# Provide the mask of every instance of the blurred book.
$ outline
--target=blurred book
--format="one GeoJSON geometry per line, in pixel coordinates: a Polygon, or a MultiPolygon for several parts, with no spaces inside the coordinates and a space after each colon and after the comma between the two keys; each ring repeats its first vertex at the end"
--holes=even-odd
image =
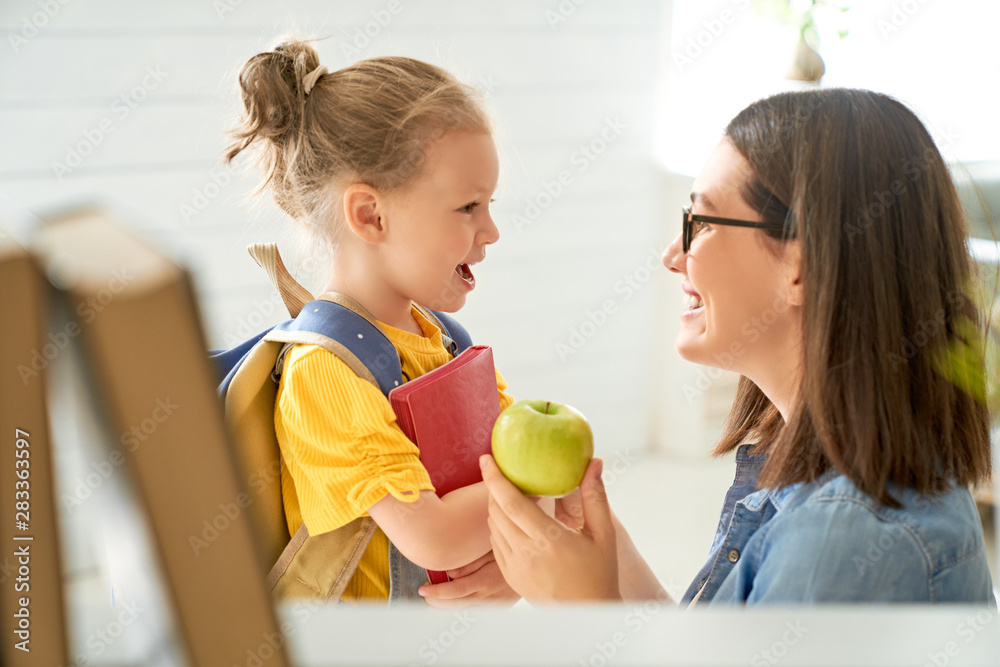
{"type": "Polygon", "coordinates": [[[47,357],[59,342],[46,335],[50,290],[33,256],[0,229],[0,313],[0,368],[4,372],[0,387],[0,474],[3,499],[0,514],[0,538],[4,545],[0,561],[0,628],[3,636],[2,665],[50,667],[67,663],[64,604],[53,478],[53,461],[45,392],[47,357]]]}
{"type": "Polygon", "coordinates": [[[136,446],[123,447],[122,455],[146,514],[178,626],[191,665],[253,664],[286,666],[284,644],[261,572],[266,571],[247,508],[248,496],[238,476],[223,417],[215,395],[215,376],[204,353],[206,348],[188,273],[95,208],[86,208],[49,218],[35,237],[35,250],[67,301],[70,311],[80,315],[79,343],[93,390],[112,433],[122,434],[122,444],[136,440],[136,446]]]}

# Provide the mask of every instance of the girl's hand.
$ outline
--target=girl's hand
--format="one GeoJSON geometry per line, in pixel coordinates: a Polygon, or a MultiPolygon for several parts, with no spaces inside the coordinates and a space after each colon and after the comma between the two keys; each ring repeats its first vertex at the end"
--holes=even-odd
{"type": "Polygon", "coordinates": [[[457,608],[485,604],[501,606],[511,606],[521,598],[506,582],[491,551],[468,565],[447,572],[452,581],[436,584],[426,584],[418,590],[430,606],[440,608],[457,608]]]}
{"type": "MultiPolygon", "coordinates": [[[[602,463],[599,458],[591,461],[580,488],[580,529],[569,528],[560,521],[546,515],[542,509],[504,477],[491,456],[485,455],[479,460],[489,495],[489,525],[494,556],[504,577],[513,589],[531,603],[559,601],[604,600],[622,601],[619,589],[616,538],[611,512],[601,478],[602,463]]],[[[569,499],[561,505],[568,518],[573,515],[573,500],[569,499]]]]}

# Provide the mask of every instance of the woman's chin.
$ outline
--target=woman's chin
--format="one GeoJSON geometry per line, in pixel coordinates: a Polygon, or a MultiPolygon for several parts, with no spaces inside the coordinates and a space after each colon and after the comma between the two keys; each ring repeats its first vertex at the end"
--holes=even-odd
{"type": "Polygon", "coordinates": [[[695,346],[677,341],[675,348],[679,357],[688,362],[702,364],[703,362],[702,358],[695,346]]]}
{"type": "Polygon", "coordinates": [[[713,355],[711,350],[707,349],[703,341],[697,341],[685,338],[679,336],[676,342],[675,347],[679,356],[686,361],[708,367],[718,367],[719,363],[717,358],[719,354],[713,355]]]}
{"type": "Polygon", "coordinates": [[[675,340],[675,348],[679,356],[688,361],[699,363],[704,351],[704,347],[703,334],[700,332],[696,333],[687,331],[681,331],[677,336],[675,340]]]}

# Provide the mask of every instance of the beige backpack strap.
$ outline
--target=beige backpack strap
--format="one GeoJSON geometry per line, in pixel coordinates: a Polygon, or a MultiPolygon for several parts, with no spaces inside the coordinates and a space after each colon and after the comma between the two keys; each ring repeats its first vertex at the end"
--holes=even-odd
{"type": "Polygon", "coordinates": [[[313,300],[312,294],[293,278],[283,263],[275,243],[270,244],[253,244],[248,247],[248,251],[260,267],[265,269],[271,282],[279,292],[291,316],[296,317],[306,303],[313,300]]]}
{"type": "Polygon", "coordinates": [[[377,528],[374,520],[369,517],[361,517],[337,529],[311,537],[305,524],[301,525],[268,575],[268,584],[277,599],[299,598],[310,598],[337,601],[343,594],[377,528]]]}
{"type": "Polygon", "coordinates": [[[295,556],[309,536],[307,525],[303,522],[292,538],[288,543],[271,569],[267,577],[267,585],[269,590],[273,589],[283,575],[284,575],[295,556]]]}
{"type": "Polygon", "coordinates": [[[269,379],[281,344],[262,341],[249,352],[234,377],[225,396],[225,417],[233,438],[234,449],[244,480],[251,481],[252,503],[248,511],[254,519],[269,562],[276,560],[287,543],[289,532],[283,508],[280,486],[280,450],[274,426],[274,415],[277,386],[269,379]]]}

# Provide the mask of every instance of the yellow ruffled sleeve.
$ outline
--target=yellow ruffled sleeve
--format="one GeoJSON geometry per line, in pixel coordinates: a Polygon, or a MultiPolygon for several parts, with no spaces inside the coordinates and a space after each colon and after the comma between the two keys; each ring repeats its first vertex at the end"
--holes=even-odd
{"type": "Polygon", "coordinates": [[[303,520],[313,535],[327,532],[367,514],[367,509],[388,494],[407,502],[417,501],[421,490],[434,490],[428,473],[420,462],[418,450],[396,425],[393,411],[379,389],[356,375],[348,366],[333,354],[319,346],[300,344],[292,348],[286,358],[275,407],[275,427],[284,465],[294,485],[283,485],[282,491],[289,528],[293,532],[303,520]]]}
{"type": "Polygon", "coordinates": [[[505,392],[508,387],[508,384],[500,373],[498,369],[495,369],[498,389],[498,394],[500,406],[500,409],[503,410],[514,402],[514,398],[505,392]]]}

